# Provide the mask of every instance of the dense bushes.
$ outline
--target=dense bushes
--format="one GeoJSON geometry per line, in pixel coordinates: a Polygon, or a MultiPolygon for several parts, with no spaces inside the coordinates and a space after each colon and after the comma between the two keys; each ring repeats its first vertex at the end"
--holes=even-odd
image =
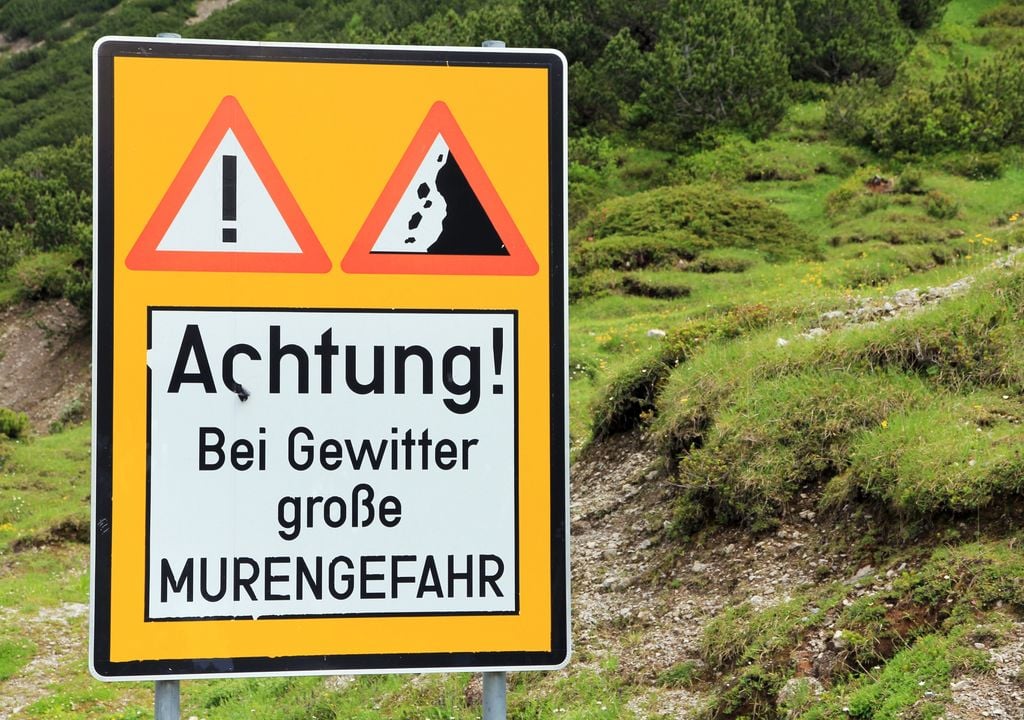
{"type": "Polygon", "coordinates": [[[1007,145],[1024,143],[1024,50],[1011,48],[975,65],[966,65],[925,86],[913,85],[901,88],[879,103],[876,90],[870,84],[856,83],[836,91],[827,116],[829,126],[844,138],[868,145],[885,154],[908,153],[930,154],[953,150],[995,151],[1007,145]]]}
{"type": "Polygon", "coordinates": [[[783,113],[792,78],[834,82],[856,74],[888,82],[910,45],[912,31],[935,24],[948,0],[640,0],[632,3],[540,0],[447,0],[437,3],[306,0],[256,0],[230,5],[197,25],[183,25],[194,5],[186,0],[155,0],[130,4],[107,0],[36,2],[13,0],[0,7],[0,30],[8,36],[71,40],[12,55],[0,64],[0,158],[10,159],[35,146],[63,144],[88,131],[90,46],[101,34],[151,35],[161,31],[179,31],[191,37],[255,40],[460,45],[473,46],[488,38],[505,39],[511,46],[559,48],[570,62],[570,125],[574,131],[629,133],[672,149],[722,124],[757,137],[773,127],[783,113]]]}
{"type": "Polygon", "coordinates": [[[49,38],[59,39],[62,31],[77,29],[95,18],[95,14],[105,11],[116,5],[119,0],[48,0],[44,3],[37,0],[8,0],[0,9],[0,27],[9,38],[16,38],[27,36],[34,40],[49,38]]]}
{"type": "Polygon", "coordinates": [[[900,22],[899,7],[891,0],[793,0],[798,35],[793,54],[793,74],[795,78],[834,82],[856,75],[863,77],[876,77],[883,85],[891,81],[899,64],[911,47],[910,31],[900,22]]]}
{"type": "Polygon", "coordinates": [[[760,136],[776,125],[785,109],[788,87],[788,65],[783,46],[783,22],[766,8],[745,0],[672,0],[660,28],[660,37],[651,54],[645,59],[649,66],[641,85],[642,91],[632,110],[632,121],[644,128],[655,145],[671,147],[713,126],[738,128],[760,136]]]}
{"type": "Polygon", "coordinates": [[[12,166],[0,169],[0,278],[13,275],[21,295],[27,299],[66,297],[85,309],[91,301],[91,173],[90,146],[88,138],[81,138],[70,145],[59,148],[44,148],[21,156],[12,166]]]}
{"type": "Polygon", "coordinates": [[[674,147],[714,127],[729,126],[756,136],[773,127],[780,117],[790,88],[789,78],[834,83],[855,75],[873,77],[887,85],[912,45],[913,34],[938,22],[948,0],[644,0],[626,5],[607,3],[556,3],[551,0],[523,0],[518,23],[507,24],[513,41],[563,49],[571,65],[571,124],[575,129],[631,130],[664,147],[674,147]]]}

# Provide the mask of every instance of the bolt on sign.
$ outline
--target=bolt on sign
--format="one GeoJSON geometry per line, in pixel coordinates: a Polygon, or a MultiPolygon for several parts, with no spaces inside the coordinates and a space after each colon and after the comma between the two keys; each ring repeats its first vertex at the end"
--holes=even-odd
{"type": "Polygon", "coordinates": [[[564,58],[555,51],[235,43],[106,37],[95,45],[95,380],[91,668],[102,680],[347,672],[559,668],[569,656],[566,389],[566,79],[564,58]]]}

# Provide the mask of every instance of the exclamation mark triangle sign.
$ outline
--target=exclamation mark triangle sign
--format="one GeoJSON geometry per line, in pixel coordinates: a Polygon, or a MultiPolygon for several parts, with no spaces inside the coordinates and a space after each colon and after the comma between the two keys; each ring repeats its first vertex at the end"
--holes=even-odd
{"type": "Polygon", "coordinates": [[[437,101],[431,108],[342,261],[342,268],[349,273],[482,275],[534,275],[538,270],[538,264],[463,133],[446,104],[437,101]]]}
{"type": "Polygon", "coordinates": [[[127,257],[125,265],[134,270],[272,272],[327,272],[332,264],[238,101],[229,95],[222,100],[127,257]]]}

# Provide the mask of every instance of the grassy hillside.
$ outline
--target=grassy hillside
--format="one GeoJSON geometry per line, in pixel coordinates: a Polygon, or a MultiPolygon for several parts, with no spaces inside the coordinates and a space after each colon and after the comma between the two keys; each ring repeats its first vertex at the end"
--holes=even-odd
{"type": "MultiPolygon", "coordinates": [[[[888,65],[871,55],[858,54],[858,72],[811,78],[815,60],[792,50],[785,99],[767,127],[742,125],[742,114],[715,119],[692,135],[649,119],[664,98],[633,73],[648,56],[679,63],[658,40],[686,30],[648,27],[636,16],[687,3],[639,3],[620,30],[607,3],[595,3],[589,26],[544,2],[452,2],[443,4],[242,0],[193,24],[196,2],[164,1],[0,2],[0,237],[0,304],[64,297],[84,307],[88,302],[90,46],[100,34],[156,34],[277,40],[477,43],[489,35],[528,45],[529,38],[587,38],[572,47],[574,122],[570,146],[570,449],[583,471],[574,487],[574,531],[589,539],[573,548],[579,591],[577,625],[576,659],[564,673],[512,675],[508,716],[518,718],[935,718],[974,711],[962,682],[982,688],[1010,714],[1024,705],[1008,647],[1021,647],[1024,569],[1020,510],[1024,476],[1024,253],[1024,132],[1019,54],[1024,45],[1024,7],[1015,0],[893,3],[902,12],[938,10],[934,25],[905,18],[888,65]],[[625,580],[613,575],[627,548],[643,553],[644,564],[625,580]],[[799,577],[768,595],[754,572],[799,577]],[[589,538],[600,523],[622,530],[620,546],[589,538]],[[588,509],[606,477],[614,498],[599,512],[588,509]],[[674,622],[684,642],[652,653],[674,622]],[[725,568],[731,552],[752,566],[725,568]]],[[[151,717],[151,691],[144,685],[100,685],[85,672],[89,429],[71,413],[49,433],[31,433],[16,413],[0,413],[0,718],[151,717]]],[[[183,716],[297,718],[478,718],[480,681],[460,675],[188,682],[183,685],[183,716]]],[[[797,9],[793,29],[773,14],[781,38],[800,32],[814,2],[756,6],[797,9]]]]}

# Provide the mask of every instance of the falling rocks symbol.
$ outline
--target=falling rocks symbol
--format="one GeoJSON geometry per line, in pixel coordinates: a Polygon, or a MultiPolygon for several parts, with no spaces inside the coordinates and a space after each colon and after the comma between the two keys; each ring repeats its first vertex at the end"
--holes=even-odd
{"type": "MultiPolygon", "coordinates": [[[[446,210],[437,239],[424,251],[429,254],[447,255],[508,255],[507,249],[452,153],[448,151],[437,156],[439,167],[435,182],[437,192],[443,200],[446,210]]],[[[428,183],[421,183],[417,189],[417,197],[422,200],[424,209],[430,209],[436,201],[428,183]]],[[[422,221],[422,213],[416,212],[410,217],[408,225],[410,230],[416,230],[422,221]]],[[[410,244],[417,242],[413,236],[405,241],[410,244]]],[[[388,252],[377,250],[373,252],[388,252]]]]}
{"type": "Polygon", "coordinates": [[[538,263],[466,137],[445,102],[436,101],[410,142],[341,262],[342,269],[349,273],[476,275],[535,275],[539,269],[538,263]]]}

